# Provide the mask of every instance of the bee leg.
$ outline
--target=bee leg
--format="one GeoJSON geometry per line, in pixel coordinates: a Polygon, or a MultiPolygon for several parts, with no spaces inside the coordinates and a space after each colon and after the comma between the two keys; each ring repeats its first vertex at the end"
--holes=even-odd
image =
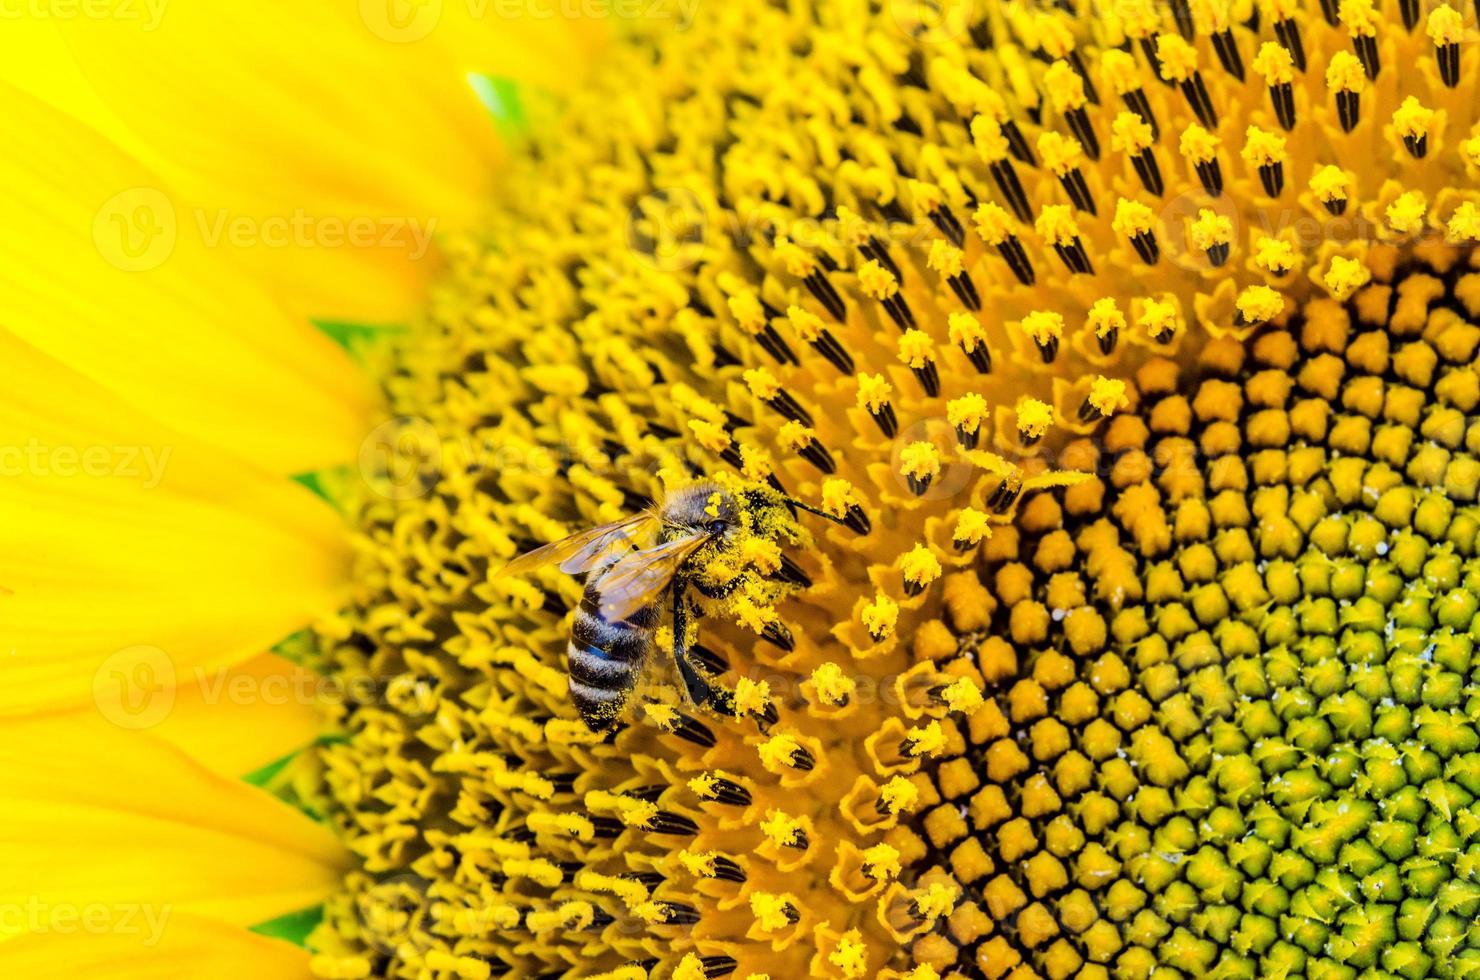
{"type": "Polygon", "coordinates": [[[744,577],[744,572],[726,583],[719,585],[707,586],[697,582],[693,583],[695,588],[709,599],[723,599],[732,594],[740,585],[744,577]]]}
{"type": "Polygon", "coordinates": [[[712,697],[712,687],[690,659],[688,645],[688,626],[689,610],[684,587],[676,584],[673,590],[673,646],[672,655],[685,687],[687,696],[697,706],[706,706],[712,697]]]}

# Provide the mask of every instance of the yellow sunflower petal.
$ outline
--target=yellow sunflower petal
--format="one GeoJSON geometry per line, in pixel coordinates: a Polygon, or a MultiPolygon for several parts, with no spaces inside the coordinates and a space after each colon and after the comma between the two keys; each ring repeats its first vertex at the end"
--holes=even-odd
{"type": "Polygon", "coordinates": [[[322,730],[323,718],[315,706],[315,697],[326,693],[322,676],[269,652],[231,667],[212,670],[198,667],[177,678],[170,711],[152,731],[220,774],[238,776],[250,773],[310,743],[322,730]]]}
{"type": "MultiPolygon", "coordinates": [[[[242,782],[214,774],[172,746],[145,733],[123,731],[101,719],[57,718],[6,722],[0,732],[0,768],[6,775],[6,832],[0,840],[0,908],[133,904],[202,915],[245,927],[317,903],[337,879],[343,852],[329,830],[273,797],[242,782]]],[[[0,918],[0,935],[29,932],[25,922],[0,918]]]]}
{"type": "Polygon", "coordinates": [[[0,317],[7,328],[172,426],[218,442],[283,473],[311,469],[352,458],[363,432],[368,400],[366,385],[342,352],[311,326],[287,319],[282,308],[267,298],[225,250],[211,251],[190,229],[162,181],[88,128],[17,91],[5,87],[7,110],[0,132],[11,149],[0,163],[0,178],[9,190],[0,199],[0,256],[10,281],[0,300],[0,317]]]}
{"type": "MultiPolygon", "coordinates": [[[[458,67],[460,61],[441,42],[457,32],[435,26],[422,36],[416,17],[443,4],[423,4],[403,23],[385,2],[359,5],[198,5],[168,9],[155,22],[139,23],[115,16],[21,25],[1,47],[4,77],[86,121],[165,176],[180,192],[180,234],[208,240],[279,284],[295,311],[325,318],[383,322],[404,316],[434,268],[428,238],[475,218],[490,184],[499,150],[496,128],[458,67]]],[[[488,49],[513,76],[539,56],[537,46],[524,43],[517,23],[505,22],[502,37],[488,49]]]]}
{"type": "Polygon", "coordinates": [[[21,341],[0,333],[0,354],[12,379],[0,411],[0,585],[0,646],[8,654],[0,671],[0,714],[79,705],[97,698],[101,706],[134,702],[145,693],[172,688],[178,678],[246,659],[339,604],[346,546],[335,514],[304,488],[166,428],[21,341]]]}
{"type": "Polygon", "coordinates": [[[32,980],[67,980],[87,976],[106,976],[114,980],[175,980],[180,977],[209,977],[213,980],[291,980],[310,977],[310,953],[286,942],[260,937],[242,928],[162,907],[150,909],[96,903],[35,909],[35,914],[45,929],[0,943],[0,974],[32,980]]]}

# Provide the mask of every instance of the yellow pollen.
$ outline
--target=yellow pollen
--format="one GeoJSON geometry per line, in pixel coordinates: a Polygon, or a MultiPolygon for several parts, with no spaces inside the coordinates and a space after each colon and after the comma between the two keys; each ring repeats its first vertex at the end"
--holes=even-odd
{"type": "Polygon", "coordinates": [[[797,306],[793,305],[787,309],[787,317],[792,329],[801,340],[809,342],[816,341],[824,330],[824,324],[819,317],[797,306]]]}
{"type": "Polygon", "coordinates": [[[909,180],[908,185],[912,199],[916,207],[927,214],[938,210],[944,202],[944,198],[940,188],[934,184],[917,180],[909,180]]]}
{"type": "Polygon", "coordinates": [[[802,249],[784,236],[778,236],[774,246],[776,256],[791,275],[804,278],[812,274],[816,269],[816,261],[802,249]]]}
{"type": "Polygon", "coordinates": [[[811,445],[815,440],[815,430],[798,421],[790,420],[779,427],[777,435],[778,440],[782,445],[795,450],[801,450],[811,445]]]}
{"type": "Polygon", "coordinates": [[[1257,266],[1275,275],[1283,275],[1293,268],[1295,261],[1293,244],[1285,240],[1271,237],[1262,237],[1256,242],[1254,252],[1254,261],[1257,266]]]}
{"type": "Polygon", "coordinates": [[[919,799],[919,790],[908,778],[901,776],[894,776],[880,788],[880,797],[887,811],[894,814],[912,812],[917,806],[919,799]]]}
{"type": "Polygon", "coordinates": [[[914,904],[922,916],[929,920],[933,920],[948,915],[955,906],[960,896],[960,890],[955,886],[940,882],[933,882],[923,890],[915,893],[914,904]]]}
{"type": "Polygon", "coordinates": [[[981,689],[967,677],[961,677],[945,687],[940,695],[952,712],[969,714],[981,707],[984,701],[981,689]]]}
{"type": "Polygon", "coordinates": [[[1283,163],[1287,157],[1286,142],[1284,137],[1251,124],[1247,129],[1245,143],[1240,155],[1246,162],[1257,167],[1270,166],[1283,163]]]}
{"type": "Polygon", "coordinates": [[[1348,198],[1353,185],[1352,177],[1345,171],[1333,165],[1328,165],[1316,171],[1309,180],[1310,189],[1317,199],[1325,203],[1343,201],[1348,198]]]}
{"type": "Polygon", "coordinates": [[[1087,401],[1103,416],[1111,416],[1117,409],[1126,407],[1129,403],[1125,382],[1119,379],[1098,376],[1092,381],[1087,401]]]}
{"type": "Polygon", "coordinates": [[[899,850],[886,843],[881,843],[863,850],[861,857],[862,867],[865,873],[878,880],[889,880],[899,875],[902,869],[899,850]]]}
{"type": "Polygon", "coordinates": [[[816,693],[825,703],[836,706],[841,704],[851,696],[856,688],[856,683],[844,674],[842,669],[838,664],[829,661],[822,664],[814,670],[810,676],[816,693]]]}
{"type": "Polygon", "coordinates": [[[1178,327],[1178,317],[1175,304],[1170,300],[1160,300],[1154,297],[1144,297],[1140,302],[1140,313],[1137,319],[1138,326],[1153,340],[1164,341],[1176,334],[1178,327]]]}
{"type": "Polygon", "coordinates": [[[1056,111],[1061,113],[1083,107],[1087,100],[1082,78],[1066,60],[1061,59],[1053,62],[1044,73],[1043,86],[1045,93],[1056,111]]]}
{"type": "Polygon", "coordinates": [[[986,399],[978,393],[972,392],[947,402],[947,420],[955,428],[969,433],[977,431],[981,424],[990,414],[986,399]]]}
{"type": "Polygon", "coordinates": [[[967,313],[954,312],[948,315],[948,335],[950,340],[968,354],[974,351],[979,344],[984,344],[986,336],[985,328],[975,316],[967,313]]]}
{"type": "Polygon", "coordinates": [[[1480,210],[1473,201],[1464,201],[1458,205],[1446,224],[1446,233],[1448,241],[1455,244],[1480,241],[1480,210]]]}
{"type": "Polygon", "coordinates": [[[1168,81],[1181,82],[1189,80],[1198,68],[1198,56],[1196,48],[1176,34],[1162,34],[1157,37],[1156,46],[1157,56],[1160,63],[1160,73],[1162,78],[1168,81]]]}
{"type": "Polygon", "coordinates": [[[1137,113],[1123,111],[1118,113],[1112,123],[1112,148],[1130,154],[1137,154],[1154,144],[1155,140],[1151,126],[1137,113]]]}
{"type": "Polygon", "coordinates": [[[939,561],[927,546],[917,544],[912,550],[901,557],[899,565],[905,581],[917,585],[927,585],[941,576],[942,571],[939,561]]]}
{"type": "Polygon", "coordinates": [[[1329,267],[1322,280],[1333,296],[1339,300],[1344,300],[1351,296],[1355,291],[1370,280],[1371,273],[1364,263],[1357,259],[1337,255],[1332,257],[1329,267]]]}
{"type": "Polygon", "coordinates": [[[877,413],[889,404],[892,387],[886,380],[882,374],[859,374],[858,380],[857,405],[873,413],[877,413]]]}
{"type": "Polygon", "coordinates": [[[861,619],[864,626],[875,640],[882,640],[888,637],[893,631],[898,618],[899,606],[887,596],[878,593],[872,601],[864,606],[861,611],[861,619]]]}
{"type": "Polygon", "coordinates": [[[1421,191],[1412,190],[1400,195],[1387,206],[1385,213],[1388,225],[1392,230],[1401,234],[1414,234],[1421,230],[1425,223],[1427,211],[1427,200],[1421,191]]]}
{"type": "Polygon", "coordinates": [[[1465,160],[1471,165],[1480,168],[1480,136],[1474,136],[1460,142],[1460,148],[1465,160]]]}
{"type": "Polygon", "coordinates": [[[895,276],[875,260],[869,260],[859,269],[857,274],[860,287],[869,297],[879,300],[892,298],[900,290],[895,276]]]}
{"type": "Polygon", "coordinates": [[[1221,139],[1195,123],[1188,126],[1183,132],[1179,140],[1179,152],[1192,164],[1206,163],[1213,160],[1221,143],[1221,139]]]}
{"type": "Polygon", "coordinates": [[[1286,84],[1292,82],[1295,77],[1294,60],[1288,49],[1279,43],[1266,41],[1261,46],[1253,61],[1253,69],[1265,79],[1267,85],[1286,84]]]}
{"type": "Polygon", "coordinates": [[[1408,139],[1420,139],[1426,136],[1433,125],[1436,114],[1434,110],[1425,107],[1413,96],[1407,96],[1393,115],[1393,125],[1399,136],[1408,139]]]}
{"type": "Polygon", "coordinates": [[[1079,238],[1080,232],[1069,205],[1045,205],[1035,222],[1035,229],[1048,245],[1070,246],[1079,238]]]}
{"type": "Polygon", "coordinates": [[[931,442],[917,441],[905,446],[900,452],[900,471],[902,475],[922,480],[933,478],[939,474],[941,462],[938,450],[931,442]]]}
{"type": "Polygon", "coordinates": [[[730,432],[725,431],[725,427],[705,419],[689,419],[688,424],[688,429],[698,444],[713,453],[721,453],[730,448],[731,443],[730,432]]]}
{"type": "Polygon", "coordinates": [[[902,334],[898,341],[898,360],[914,369],[923,369],[934,361],[934,344],[929,335],[920,330],[912,329],[902,334]]]}
{"type": "Polygon", "coordinates": [[[913,757],[937,755],[945,746],[945,736],[939,721],[933,720],[926,725],[909,729],[905,736],[906,753],[913,757]]]}
{"type": "Polygon", "coordinates": [[[781,847],[788,847],[798,842],[804,831],[802,824],[794,818],[777,809],[770,809],[760,825],[763,834],[773,843],[781,847]]]}
{"type": "Polygon", "coordinates": [[[1046,131],[1039,136],[1037,147],[1045,167],[1055,174],[1061,176],[1075,169],[1080,163],[1083,157],[1083,147],[1077,139],[1063,135],[1053,131],[1046,131]]]}
{"type": "Polygon", "coordinates": [[[1325,78],[1328,88],[1334,92],[1347,92],[1361,94],[1367,87],[1367,77],[1361,61],[1349,51],[1341,50],[1333,54],[1326,67],[1325,78]]]}
{"type": "Polygon", "coordinates": [[[847,481],[840,478],[831,478],[823,482],[820,493],[822,509],[836,517],[842,517],[850,508],[858,504],[858,496],[854,487],[847,481]]]}
{"type": "Polygon", "coordinates": [[[1054,421],[1053,407],[1040,400],[1025,397],[1016,404],[1017,428],[1022,435],[1035,440],[1045,434],[1054,421]]]}
{"type": "Polygon", "coordinates": [[[737,714],[742,715],[762,716],[771,702],[771,695],[769,683],[765,681],[755,681],[742,676],[736,683],[735,692],[735,709],[737,714]]]}
{"type": "Polygon", "coordinates": [[[953,542],[967,546],[974,546],[992,534],[988,515],[973,508],[963,508],[958,518],[953,534],[953,542]]]}
{"type": "Polygon", "coordinates": [[[785,896],[760,891],[751,893],[749,900],[750,909],[762,931],[775,932],[790,927],[792,922],[787,913],[794,913],[794,904],[785,896]]]}
{"type": "Polygon", "coordinates": [[[1351,36],[1375,36],[1378,30],[1379,16],[1376,11],[1372,0],[1340,0],[1338,18],[1341,24],[1346,27],[1351,36]]]}
{"type": "Polygon", "coordinates": [[[1267,286],[1257,285],[1245,288],[1237,298],[1236,305],[1244,320],[1250,323],[1263,323],[1274,319],[1282,312],[1284,305],[1284,298],[1279,292],[1267,286]]]}
{"type": "Polygon", "coordinates": [[[755,334],[763,330],[766,324],[765,312],[758,298],[752,291],[747,290],[728,298],[727,304],[738,325],[748,333],[755,334]]]}
{"type": "Polygon", "coordinates": [[[743,374],[743,378],[751,392],[757,398],[768,401],[776,398],[781,389],[781,383],[770,371],[764,368],[747,369],[743,374]]]}
{"type": "Polygon", "coordinates": [[[1447,5],[1438,5],[1433,8],[1428,17],[1426,28],[1426,33],[1435,44],[1441,46],[1461,43],[1464,35],[1464,20],[1457,10],[1447,5]]]}
{"type": "Polygon", "coordinates": [[[1197,218],[1189,225],[1189,236],[1197,249],[1204,250],[1212,249],[1216,246],[1230,243],[1233,235],[1233,227],[1231,218],[1208,209],[1200,209],[1197,218]]]}
{"type": "Polygon", "coordinates": [[[1120,198],[1117,203],[1112,225],[1113,230],[1129,238],[1136,238],[1153,230],[1155,218],[1151,209],[1142,203],[1129,198],[1120,198]]]}
{"type": "Polygon", "coordinates": [[[1010,144],[997,120],[984,115],[978,115],[972,118],[970,129],[974,145],[982,161],[989,164],[998,162],[1006,158],[1010,152],[1010,144]]]}
{"type": "Polygon", "coordinates": [[[828,961],[839,969],[847,980],[863,977],[867,971],[867,953],[860,933],[855,929],[843,934],[833,951],[828,954],[828,961]]]}
{"type": "Polygon", "coordinates": [[[1020,326],[1024,333],[1040,346],[1044,346],[1055,340],[1063,338],[1064,322],[1060,314],[1050,311],[1035,311],[1029,313],[1022,319],[1020,326]]]}
{"type": "Polygon", "coordinates": [[[761,763],[770,772],[780,774],[791,771],[793,758],[801,747],[793,736],[786,734],[777,734],[761,743],[757,749],[761,763]]]}
{"type": "Polygon", "coordinates": [[[1116,49],[1110,49],[1103,52],[1100,61],[1100,78],[1119,96],[1140,88],[1142,83],[1140,70],[1134,57],[1126,52],[1116,49]]]}
{"type": "Polygon", "coordinates": [[[992,202],[986,202],[979,205],[974,213],[973,218],[978,233],[985,243],[991,245],[999,245],[1014,234],[1014,221],[1004,209],[992,202]]]}
{"type": "Polygon", "coordinates": [[[942,240],[937,239],[932,244],[927,257],[927,267],[948,278],[953,278],[961,275],[964,269],[964,254],[962,250],[942,240]]]}
{"type": "Polygon", "coordinates": [[[749,481],[758,483],[765,482],[774,471],[774,465],[769,454],[755,446],[745,444],[741,449],[742,464],[741,469],[742,475],[749,481]]]}
{"type": "Polygon", "coordinates": [[[708,975],[705,969],[703,961],[698,955],[690,953],[685,955],[674,970],[672,976],[672,980],[706,980],[708,975]]]}

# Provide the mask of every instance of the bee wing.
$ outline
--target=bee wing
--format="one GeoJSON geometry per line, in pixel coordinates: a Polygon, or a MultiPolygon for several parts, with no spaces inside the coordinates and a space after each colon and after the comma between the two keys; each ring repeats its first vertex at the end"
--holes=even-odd
{"type": "Polygon", "coordinates": [[[494,578],[523,574],[545,565],[558,563],[561,570],[570,574],[580,574],[617,560],[627,551],[642,525],[655,520],[652,514],[644,512],[624,520],[585,530],[542,546],[515,558],[495,574],[494,578]]]}
{"type": "Polygon", "coordinates": [[[708,540],[708,534],[694,534],[639,551],[620,560],[599,579],[598,588],[601,597],[600,614],[609,622],[617,622],[656,600],[671,582],[682,564],[698,547],[708,540]]]}

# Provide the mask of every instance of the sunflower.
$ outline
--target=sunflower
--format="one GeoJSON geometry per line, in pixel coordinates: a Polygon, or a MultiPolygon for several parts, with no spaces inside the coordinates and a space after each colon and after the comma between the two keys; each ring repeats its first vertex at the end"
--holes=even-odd
{"type": "MultiPolygon", "coordinates": [[[[64,560],[26,523],[47,595],[82,596],[72,570],[105,562],[115,584],[146,554],[150,595],[37,610],[25,642],[54,636],[41,663],[56,691],[88,686],[101,635],[138,678],[140,625],[172,622],[171,659],[219,666],[225,646],[247,657],[306,620],[295,666],[334,690],[316,746],[293,758],[289,808],[237,783],[213,799],[232,852],[214,891],[197,880],[221,866],[165,840],[160,865],[196,879],[157,888],[191,909],[181,962],[228,936],[261,957],[303,957],[237,928],[325,899],[307,941],[318,977],[896,978],[1461,977],[1480,974],[1480,738],[1472,663],[1479,628],[1480,258],[1475,10],[1455,4],[1246,2],[777,5],[744,1],[625,22],[579,87],[515,135],[486,215],[438,198],[464,231],[443,237],[446,268],[411,327],[357,347],[378,392],[358,397],[330,355],[285,374],[317,401],[273,401],[293,418],[290,441],[250,400],[222,419],[165,385],[167,360],[125,370],[92,336],[62,351],[31,335],[15,347],[110,394],[67,415],[135,431],[147,409],[194,461],[169,512],[114,515],[76,498],[77,528],[134,535],[102,559],[68,528],[64,560]],[[586,725],[571,704],[564,655],[584,586],[556,569],[499,577],[514,555],[679,497],[694,486],[727,488],[738,509],[731,545],[698,553],[681,575],[739,585],[696,600],[698,624],[656,623],[651,669],[608,728],[586,725]],[[349,535],[279,475],[344,462],[364,431],[354,472],[310,480],[344,513],[349,535]],[[686,644],[709,692],[696,702],[665,660],[686,644]],[[793,502],[796,520],[766,518],[752,501],[793,502]],[[225,530],[180,519],[208,507],[225,530]]],[[[163,737],[180,768],[217,715],[208,703],[125,740],[68,718],[18,724],[40,799],[57,783],[57,745],[75,744],[84,804],[103,786],[156,799],[163,737]]],[[[84,119],[95,142],[175,175],[192,203],[207,184],[184,160],[236,161],[239,139],[116,117],[64,85],[31,110],[84,119]]],[[[429,80],[466,57],[479,24],[370,19],[429,80]]],[[[336,150],[387,175],[416,214],[416,180],[456,163],[435,146],[413,175],[381,119],[382,142],[336,150]]],[[[348,287],[252,259],[239,283],[275,282],[289,309],[318,315],[348,287]]],[[[197,397],[256,383],[257,363],[233,363],[197,397]]],[[[29,836],[74,845],[81,830],[60,811],[29,836]]],[[[92,88],[147,99],[152,72],[92,88]]],[[[59,417],[54,391],[24,416],[27,434],[59,417]]],[[[222,315],[223,333],[257,342],[257,325],[222,315]]],[[[207,791],[172,783],[167,805],[186,807],[207,791]]],[[[353,301],[384,304],[379,269],[353,301]]]]}

